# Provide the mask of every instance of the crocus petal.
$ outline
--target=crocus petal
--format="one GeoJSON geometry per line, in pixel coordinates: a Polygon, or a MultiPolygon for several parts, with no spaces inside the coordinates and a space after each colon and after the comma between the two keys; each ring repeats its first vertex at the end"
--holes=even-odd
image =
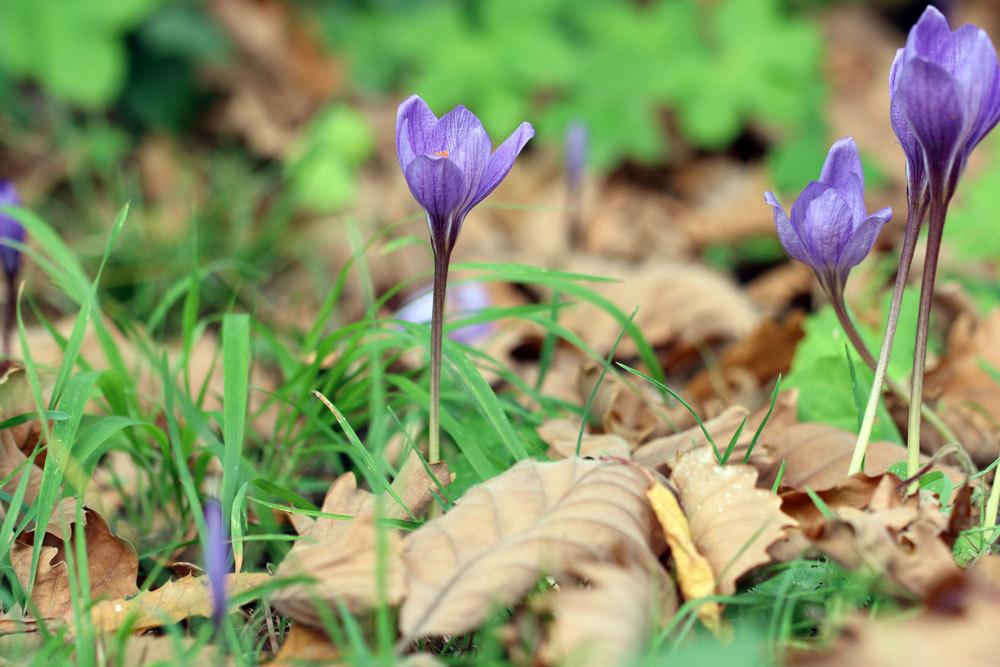
{"type": "Polygon", "coordinates": [[[914,135],[924,152],[925,164],[933,194],[941,196],[965,130],[966,113],[955,78],[940,66],[926,60],[917,58],[905,61],[899,74],[897,94],[903,112],[914,135]]]}
{"type": "Polygon", "coordinates": [[[451,248],[451,240],[457,233],[457,227],[462,223],[463,206],[467,196],[467,189],[464,176],[459,168],[449,158],[437,158],[419,154],[411,162],[406,170],[405,177],[414,198],[424,209],[427,214],[430,231],[436,248],[451,248]]]}
{"type": "Polygon", "coordinates": [[[811,259],[799,236],[793,228],[784,209],[772,192],[768,191],[765,195],[765,201],[772,207],[775,225],[779,240],[790,257],[806,264],[811,263],[811,259]]]}
{"type": "Polygon", "coordinates": [[[935,61],[939,61],[942,57],[943,53],[949,49],[952,37],[952,33],[946,17],[935,7],[929,5],[911,30],[907,42],[907,48],[913,55],[935,61]]]}
{"type": "Polygon", "coordinates": [[[470,205],[473,206],[481,201],[493,191],[511,170],[515,160],[525,145],[536,134],[533,127],[529,122],[524,122],[498,147],[491,157],[478,191],[470,205]]]}
{"type": "MultiPolygon", "coordinates": [[[[0,238],[12,240],[23,243],[26,234],[23,226],[13,217],[0,211],[0,238]]],[[[20,269],[21,253],[18,249],[4,244],[0,244],[0,261],[6,274],[10,277],[16,276],[20,269]]],[[[21,202],[13,183],[0,180],[0,206],[19,206],[21,202]]]]}
{"type": "Polygon", "coordinates": [[[821,173],[820,182],[835,188],[841,197],[850,207],[856,219],[861,219],[865,216],[864,193],[864,178],[860,156],[855,141],[851,138],[845,138],[834,143],[829,152],[821,173]]]}
{"type": "Polygon", "coordinates": [[[442,149],[432,147],[429,143],[434,128],[439,121],[425,102],[418,95],[412,95],[401,103],[397,111],[396,138],[397,155],[401,168],[405,171],[410,163],[416,155],[426,155],[442,149]]]}
{"type": "Polygon", "coordinates": [[[854,231],[851,207],[843,200],[835,189],[830,188],[811,201],[806,210],[803,224],[797,228],[814,259],[813,267],[818,270],[823,267],[831,267],[835,266],[843,248],[854,231]]]}
{"type": "Polygon", "coordinates": [[[855,230],[847,242],[838,261],[838,269],[845,272],[860,263],[870,252],[883,228],[892,218],[892,209],[884,208],[865,219],[855,230]]]}
{"type": "Polygon", "coordinates": [[[956,32],[953,42],[953,53],[950,57],[956,62],[955,77],[966,99],[967,117],[970,122],[969,135],[966,153],[970,152],[996,125],[1000,116],[1000,66],[995,49],[988,35],[982,30],[968,24],[956,32]]]}
{"type": "Polygon", "coordinates": [[[487,169],[492,149],[492,145],[489,136],[476,118],[475,123],[470,125],[463,133],[457,135],[455,140],[448,152],[448,159],[456,165],[462,172],[465,179],[466,194],[463,198],[463,206],[467,209],[471,207],[487,169]]]}
{"type": "Polygon", "coordinates": [[[205,570],[209,583],[213,607],[213,621],[218,628],[225,616],[227,605],[227,577],[229,570],[229,550],[221,507],[218,501],[213,499],[207,501],[204,506],[204,511],[206,527],[206,542],[204,546],[205,564],[205,570]]]}

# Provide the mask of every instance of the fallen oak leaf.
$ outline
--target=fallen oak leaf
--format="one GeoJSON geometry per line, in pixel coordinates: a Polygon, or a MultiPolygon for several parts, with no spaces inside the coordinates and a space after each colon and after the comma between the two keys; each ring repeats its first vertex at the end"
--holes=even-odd
{"type": "MultiPolygon", "coordinates": [[[[713,595],[716,589],[716,580],[711,564],[699,553],[692,540],[690,525],[674,494],[667,488],[656,481],[645,493],[662,528],[677,570],[677,582],[686,600],[695,600],[713,595]]],[[[721,628],[722,607],[717,601],[706,601],[698,607],[697,614],[704,625],[714,632],[718,632],[721,628]]]]}
{"type": "Polygon", "coordinates": [[[716,578],[718,593],[734,594],[737,579],[752,569],[770,561],[769,547],[784,536],[786,527],[794,525],[794,520],[780,511],[781,502],[777,495],[755,487],[758,474],[751,466],[740,464],[719,465],[708,446],[680,456],[670,478],[677,489],[680,503],[690,524],[692,538],[697,549],[710,563],[716,578]]]}
{"type": "Polygon", "coordinates": [[[268,663],[271,667],[294,667],[304,661],[320,662],[327,664],[332,663],[342,657],[342,653],[332,644],[325,633],[300,624],[293,624],[287,634],[284,642],[274,659],[268,663]]]}
{"type": "MultiPolygon", "coordinates": [[[[171,624],[195,616],[209,617],[212,613],[212,597],[208,578],[188,576],[167,583],[155,590],[141,592],[133,597],[102,601],[95,604],[91,610],[91,624],[97,632],[114,632],[126,624],[132,632],[138,632],[171,624]]],[[[229,597],[241,596],[275,579],[267,573],[232,573],[227,576],[226,587],[229,597]]]]}
{"type": "MultiPolygon", "coordinates": [[[[74,527],[76,519],[76,502],[72,499],[66,499],[57,505],[43,537],[31,598],[40,619],[57,619],[66,617],[71,611],[71,600],[69,572],[65,554],[67,549],[76,549],[76,536],[74,527]]],[[[95,599],[125,597],[137,593],[138,556],[130,543],[112,534],[106,522],[97,512],[85,507],[82,513],[91,596],[95,599]]],[[[11,547],[10,560],[19,581],[25,583],[29,580],[35,531],[28,531],[19,536],[11,547]]]]}
{"type": "Polygon", "coordinates": [[[400,611],[401,647],[420,637],[457,634],[478,626],[495,607],[516,603],[544,573],[555,576],[586,561],[599,561],[620,550],[648,554],[653,519],[644,494],[649,482],[638,469],[621,464],[570,458],[553,463],[524,460],[495,478],[470,489],[448,513],[428,523],[405,538],[403,557],[407,567],[409,591],[400,611]]]}

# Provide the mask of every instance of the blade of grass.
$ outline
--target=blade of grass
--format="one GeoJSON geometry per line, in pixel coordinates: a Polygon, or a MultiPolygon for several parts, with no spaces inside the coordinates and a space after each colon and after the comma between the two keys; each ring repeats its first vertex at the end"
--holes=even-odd
{"type": "Polygon", "coordinates": [[[241,481],[241,466],[247,408],[250,356],[249,317],[245,314],[226,314],[223,321],[222,337],[223,373],[223,439],[224,451],[222,460],[223,476],[221,502],[224,514],[224,525],[231,525],[232,516],[232,504],[241,481]]]}

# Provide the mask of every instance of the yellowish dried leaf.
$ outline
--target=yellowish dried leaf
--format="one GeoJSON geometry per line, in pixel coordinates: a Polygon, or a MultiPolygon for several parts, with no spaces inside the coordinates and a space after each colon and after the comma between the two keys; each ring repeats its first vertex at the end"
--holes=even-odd
{"type": "MultiPolygon", "coordinates": [[[[678,584],[685,598],[689,600],[695,600],[713,595],[716,588],[715,575],[708,560],[698,552],[692,539],[690,525],[674,494],[660,483],[654,483],[646,493],[647,497],[662,528],[676,566],[678,584]]],[[[722,609],[718,602],[711,601],[701,604],[698,608],[698,615],[704,625],[714,631],[720,630],[722,609]]]]}
{"type": "MultiPolygon", "coordinates": [[[[208,578],[188,576],[168,583],[158,589],[141,593],[129,599],[123,598],[99,602],[92,608],[91,617],[93,627],[99,632],[114,632],[128,620],[131,630],[137,632],[170,624],[195,616],[209,617],[212,613],[212,599],[208,578]]],[[[272,580],[271,575],[264,573],[235,573],[227,576],[227,592],[230,597],[241,595],[265,584],[272,580]]]]}
{"type": "Polygon", "coordinates": [[[295,667],[304,661],[319,662],[323,664],[335,664],[342,654],[330,641],[326,633],[298,624],[293,624],[274,660],[268,663],[271,667],[295,667]]]}
{"type": "Polygon", "coordinates": [[[794,524],[793,520],[781,511],[781,498],[767,490],[755,488],[758,472],[750,466],[741,464],[718,465],[710,448],[705,447],[681,456],[674,468],[671,479],[678,491],[680,503],[690,524],[692,538],[697,549],[710,563],[715,574],[718,592],[731,595],[736,589],[736,580],[748,571],[771,560],[767,548],[783,537],[785,528],[794,524]]]}
{"type": "MultiPolygon", "coordinates": [[[[577,447],[580,425],[566,419],[545,421],[538,429],[539,436],[549,447],[548,454],[552,459],[578,456],[577,447]]],[[[584,433],[579,448],[579,456],[585,458],[596,458],[609,457],[627,459],[631,456],[629,444],[622,438],[616,435],[584,433]]]]}
{"type": "Polygon", "coordinates": [[[543,574],[557,576],[572,565],[601,560],[621,550],[647,553],[653,518],[644,495],[649,482],[637,468],[620,464],[570,458],[556,462],[522,461],[499,476],[469,490],[451,511],[425,525],[404,539],[404,558],[408,573],[409,592],[400,612],[400,627],[406,640],[425,636],[458,634],[478,626],[493,609],[517,602],[543,574]]]}

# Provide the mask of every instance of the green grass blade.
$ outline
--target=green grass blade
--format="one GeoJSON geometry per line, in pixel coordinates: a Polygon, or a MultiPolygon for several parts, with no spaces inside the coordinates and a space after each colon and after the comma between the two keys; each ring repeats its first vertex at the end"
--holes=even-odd
{"type": "Polygon", "coordinates": [[[222,332],[223,378],[223,439],[224,451],[222,460],[223,474],[222,495],[221,500],[224,513],[224,525],[230,525],[232,504],[241,481],[241,467],[246,423],[250,358],[249,316],[245,314],[227,314],[224,319],[222,332]]]}

